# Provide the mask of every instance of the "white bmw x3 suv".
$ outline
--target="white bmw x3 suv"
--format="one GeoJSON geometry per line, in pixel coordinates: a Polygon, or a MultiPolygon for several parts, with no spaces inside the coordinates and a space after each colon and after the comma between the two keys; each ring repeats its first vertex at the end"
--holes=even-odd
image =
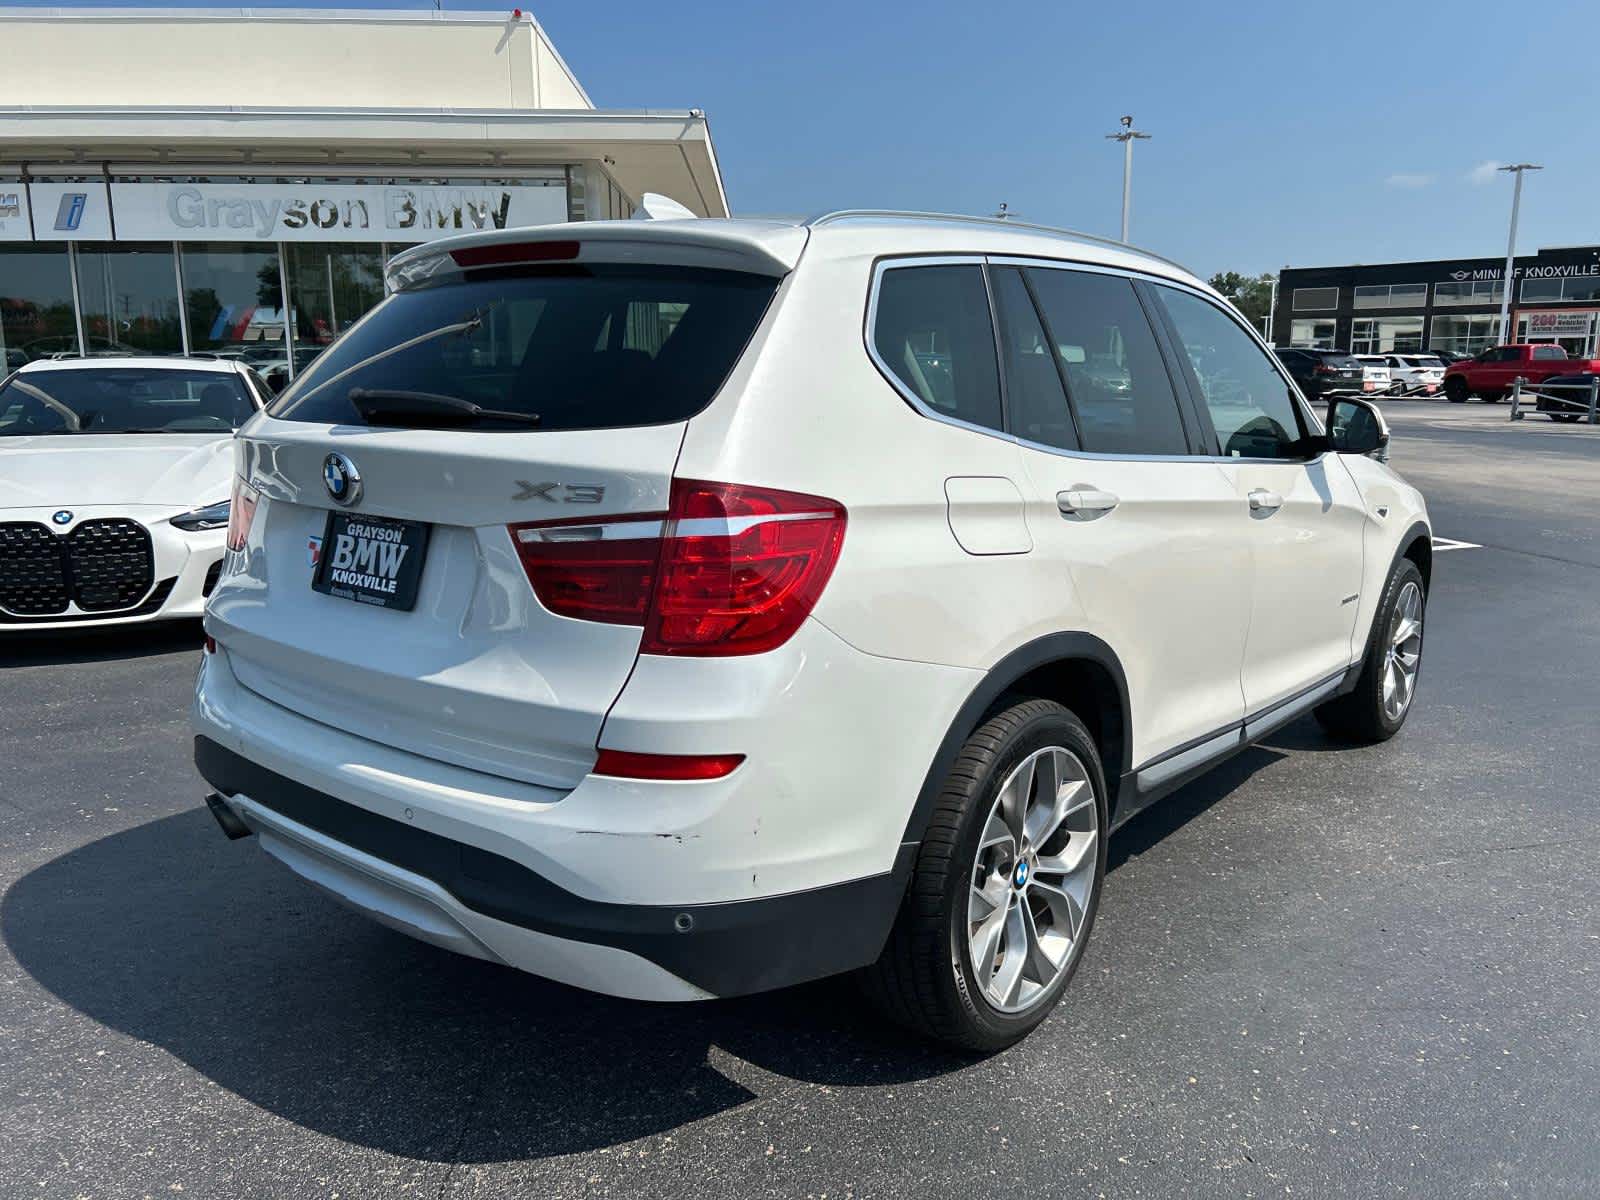
{"type": "Polygon", "coordinates": [[[1387,467],[1384,423],[1363,400],[1339,399],[1325,430],[1265,346],[1210,288],[1173,263],[1095,238],[971,219],[853,212],[795,224],[715,220],[597,223],[472,235],[407,251],[389,264],[390,295],[240,433],[227,567],[209,606],[194,716],[196,760],[220,823],[352,906],[423,940],[605,993],[656,1000],[738,995],[856,969],[889,1014],[934,1037],[979,1050],[1016,1041],[1049,1013],[1080,960],[1096,913],[1110,831],[1165,793],[1304,712],[1351,738],[1388,738],[1406,719],[1418,672],[1432,544],[1422,496],[1387,467]]]}
{"type": "Polygon", "coordinates": [[[34,360],[0,381],[0,638],[11,633],[122,625],[179,617],[198,618],[220,572],[233,476],[232,433],[264,405],[268,393],[242,364],[201,359],[142,357],[34,360]]]}

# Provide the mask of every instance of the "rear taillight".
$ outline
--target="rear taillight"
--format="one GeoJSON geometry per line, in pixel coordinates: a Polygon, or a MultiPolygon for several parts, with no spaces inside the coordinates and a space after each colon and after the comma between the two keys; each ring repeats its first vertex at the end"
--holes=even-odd
{"type": "Polygon", "coordinates": [[[553,613],[578,619],[643,626],[641,653],[716,656],[758,653],[775,648],[792,636],[817,602],[838,559],[847,522],[844,506],[823,497],[741,485],[675,480],[668,512],[606,519],[519,524],[508,527],[539,602],[553,613]]]}
{"type": "Polygon", "coordinates": [[[241,478],[236,477],[230,504],[226,540],[226,548],[230,551],[243,550],[246,544],[254,516],[259,493],[241,478]]]}
{"type": "Polygon", "coordinates": [[[1313,373],[1319,375],[1327,375],[1338,374],[1338,368],[1333,367],[1326,364],[1319,363],[1313,368],[1313,373]]]}

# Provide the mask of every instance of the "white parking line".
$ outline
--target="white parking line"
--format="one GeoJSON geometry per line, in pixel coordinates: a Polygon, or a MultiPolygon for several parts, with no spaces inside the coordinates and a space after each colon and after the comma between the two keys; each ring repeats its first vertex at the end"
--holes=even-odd
{"type": "Polygon", "coordinates": [[[1480,544],[1434,536],[1432,540],[1432,548],[1437,551],[1447,551],[1482,548],[1480,544]]]}

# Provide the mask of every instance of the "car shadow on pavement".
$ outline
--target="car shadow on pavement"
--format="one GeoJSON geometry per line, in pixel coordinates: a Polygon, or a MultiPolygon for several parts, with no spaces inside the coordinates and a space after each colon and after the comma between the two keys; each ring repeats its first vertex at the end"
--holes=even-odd
{"type": "Polygon", "coordinates": [[[0,668],[15,666],[53,666],[133,659],[200,650],[203,637],[201,622],[195,619],[97,629],[35,631],[8,629],[0,646],[0,668]]]}
{"type": "Polygon", "coordinates": [[[495,1162],[589,1151],[657,1134],[747,1103],[756,1095],[735,1077],[762,1079],[761,1092],[781,1091],[787,1079],[854,1085],[906,1082],[960,1069],[972,1060],[926,1047],[863,1016],[849,980],[826,981],[759,997],[685,1005],[636,1003],[597,996],[414,942],[341,908],[262,855],[253,839],[226,843],[206,810],[196,808],[103,838],[51,860],[15,882],[0,901],[0,928],[10,953],[45,989],[98,1023],[160,1048],[252,1104],[326,1136],[425,1161],[495,1162]]]}
{"type": "MultiPolygon", "coordinates": [[[[844,1086],[905,1083],[964,1069],[975,1060],[925,1045],[867,1015],[849,980],[830,980],[757,997],[686,1005],[636,1003],[593,995],[414,942],[339,907],[270,861],[251,840],[225,843],[206,810],[196,808],[93,841],[40,866],[14,883],[0,901],[0,931],[11,954],[45,989],[98,1023],[165,1050],[205,1077],[266,1111],[329,1137],[424,1161],[486,1163],[569,1154],[618,1145],[724,1112],[799,1082],[844,1086]]],[[[1112,868],[1168,836],[1282,755],[1260,749],[1248,751],[1130,822],[1110,843],[1112,868]]]]}

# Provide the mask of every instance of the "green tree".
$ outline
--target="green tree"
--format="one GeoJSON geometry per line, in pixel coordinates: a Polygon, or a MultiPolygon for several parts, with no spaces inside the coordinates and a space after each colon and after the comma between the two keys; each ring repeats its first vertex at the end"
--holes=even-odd
{"type": "Polygon", "coordinates": [[[1232,271],[1215,273],[1209,281],[1212,287],[1232,303],[1257,330],[1261,330],[1270,308],[1274,276],[1268,273],[1257,276],[1244,276],[1232,271]]]}

